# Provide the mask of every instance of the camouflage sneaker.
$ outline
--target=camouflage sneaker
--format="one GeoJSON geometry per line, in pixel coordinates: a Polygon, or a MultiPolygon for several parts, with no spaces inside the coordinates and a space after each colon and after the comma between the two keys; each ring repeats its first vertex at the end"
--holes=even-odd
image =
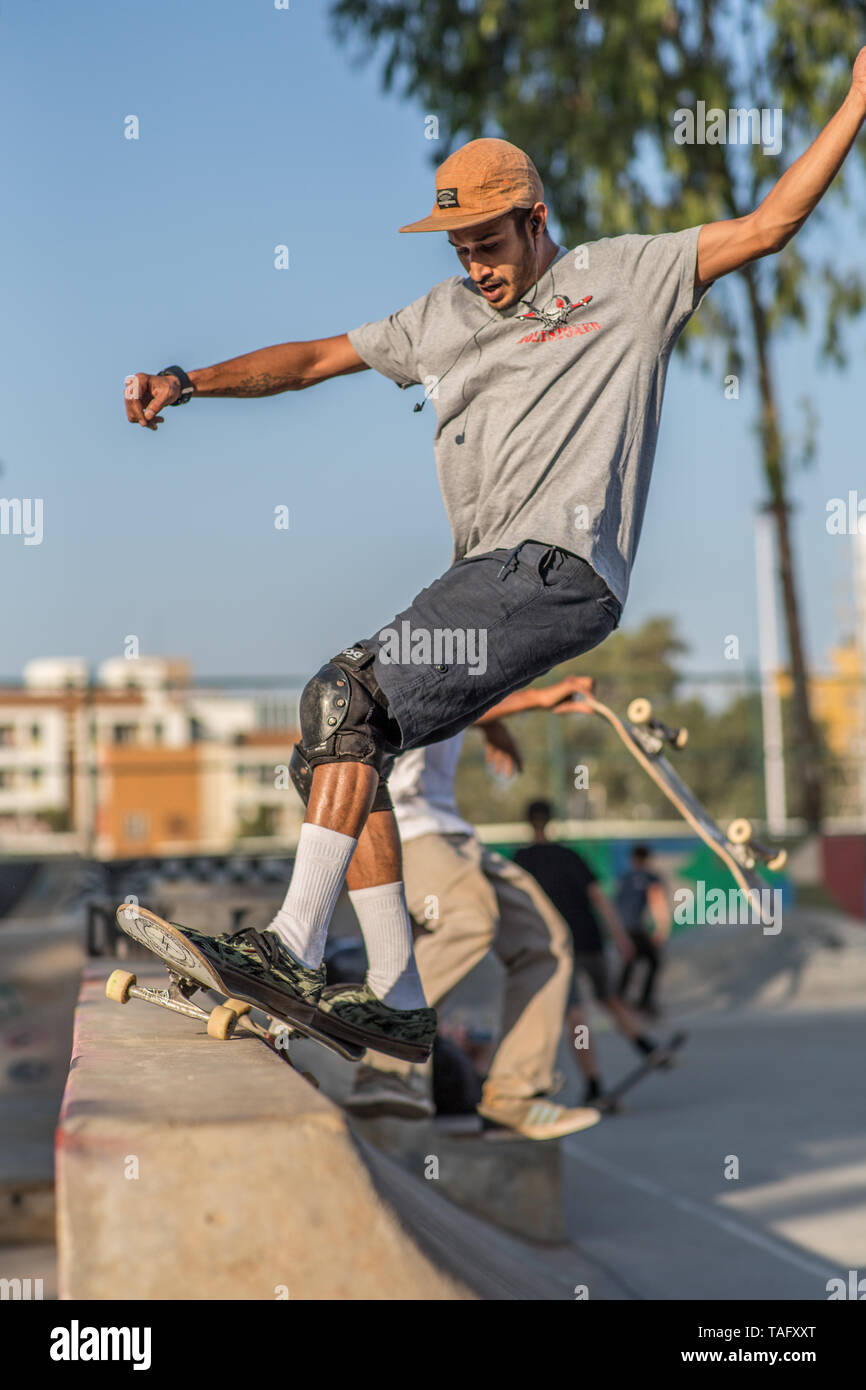
{"type": "Polygon", "coordinates": [[[296,962],[277,939],[267,940],[264,933],[247,933],[259,939],[256,943],[249,942],[241,949],[236,936],[210,937],[182,925],[165,921],[151,911],[123,902],[116,911],[117,925],[128,935],[159,957],[172,972],[226,996],[244,1000],[289,1023],[296,1023],[304,1031],[315,1030],[319,1019],[316,1000],[324,982],[324,969],[313,971],[296,962]]]}
{"type": "Polygon", "coordinates": [[[427,1007],[409,1010],[395,1010],[379,1000],[365,983],[326,986],[318,1002],[318,1025],[321,1030],[345,1042],[372,1049],[400,1059],[415,1062],[425,1062],[431,1053],[437,1025],[436,1010],[427,1007]]]}
{"type": "Polygon", "coordinates": [[[289,984],[301,999],[313,1006],[317,1003],[325,983],[325,966],[314,969],[305,966],[294,958],[277,934],[269,929],[261,931],[251,928],[242,928],[237,931],[220,935],[212,940],[241,953],[247,960],[255,962],[289,984]]]}
{"type": "Polygon", "coordinates": [[[355,1069],[352,1089],[344,1101],[344,1108],[353,1114],[363,1118],[373,1118],[383,1116],[393,1116],[409,1119],[424,1119],[432,1116],[435,1108],[423,1078],[413,1074],[403,1075],[362,1064],[355,1069]]]}

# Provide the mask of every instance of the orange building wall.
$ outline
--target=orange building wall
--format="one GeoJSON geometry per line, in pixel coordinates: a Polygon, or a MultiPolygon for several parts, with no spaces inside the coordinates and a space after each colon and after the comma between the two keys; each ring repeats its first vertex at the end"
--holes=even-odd
{"type": "Polygon", "coordinates": [[[100,761],[100,789],[99,832],[111,840],[111,853],[120,856],[135,856],[161,852],[166,848],[197,841],[200,833],[201,805],[200,751],[198,747],[181,748],[118,746],[103,751],[100,761]],[[135,819],[144,833],[140,836],[132,834],[135,819]]]}

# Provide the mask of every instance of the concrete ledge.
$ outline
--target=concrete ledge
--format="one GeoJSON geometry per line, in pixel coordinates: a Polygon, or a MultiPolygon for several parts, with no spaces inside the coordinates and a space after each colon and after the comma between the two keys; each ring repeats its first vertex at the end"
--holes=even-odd
{"type": "Polygon", "coordinates": [[[564,1217],[561,1149],[558,1141],[537,1142],[518,1140],[489,1143],[476,1136],[461,1137],[442,1132],[433,1122],[409,1122],[388,1118],[352,1120],[354,1134],[396,1160],[422,1182],[434,1159],[436,1167],[435,1188],[453,1203],[511,1233],[540,1244],[560,1244],[568,1240],[564,1217]]]}
{"type": "MultiPolygon", "coordinates": [[[[399,1163],[421,1186],[525,1241],[548,1246],[568,1241],[565,1219],[562,1149],[559,1141],[536,1142],[516,1139],[493,1143],[481,1139],[480,1134],[454,1135],[431,1121],[349,1117],[350,1128],[358,1140],[399,1163]]],[[[297,1042],[296,1057],[318,1079],[325,1094],[341,1105],[349,1096],[354,1078],[354,1066],[313,1043],[297,1042]]]]}
{"type": "Polygon", "coordinates": [[[103,978],[84,979],[77,1012],[73,1056],[56,1138],[59,1277],[60,1297],[80,1299],[464,1299],[474,1295],[422,1253],[372,1182],[340,1111],[256,1038],[246,1035],[221,1044],[207,1038],[203,1026],[134,1000],[124,1007],[108,1003],[103,994],[103,978]]]}

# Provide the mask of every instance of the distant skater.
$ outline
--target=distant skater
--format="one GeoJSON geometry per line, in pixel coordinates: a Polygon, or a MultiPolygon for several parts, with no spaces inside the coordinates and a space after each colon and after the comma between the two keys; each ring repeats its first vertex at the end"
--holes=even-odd
{"type": "Polygon", "coordinates": [[[617,910],[634,947],[634,955],[624,961],[620,977],[618,994],[624,1002],[628,1003],[628,989],[635,967],[642,962],[646,967],[643,987],[636,1005],[641,1012],[650,1017],[657,1017],[659,1013],[656,994],[664,944],[669,936],[671,919],[668,897],[660,877],[654,871],[651,864],[651,851],[644,844],[632,848],[630,867],[621,879],[616,898],[617,910]],[[647,926],[647,914],[651,919],[651,925],[647,926]]]}
{"type": "MultiPolygon", "coordinates": [[[[573,941],[574,963],[570,1001],[566,1017],[569,1038],[573,1041],[584,1033],[576,1031],[584,1024],[578,975],[587,976],[596,1001],[608,1012],[617,1028],[643,1057],[657,1050],[658,1043],[643,1032],[640,1021],[611,988],[599,918],[605,923],[617,949],[626,963],[633,957],[634,949],[614,906],[606,896],[589,865],[576,851],[552,841],[547,837],[546,828],[552,817],[552,808],[548,802],[539,799],[528,806],[527,817],[534,833],[533,843],[520,849],[515,856],[516,862],[534,877],[570,927],[573,941]]],[[[590,1104],[602,1096],[603,1091],[590,1029],[586,1047],[574,1047],[577,1062],[585,1082],[584,1104],[590,1104]]]]}

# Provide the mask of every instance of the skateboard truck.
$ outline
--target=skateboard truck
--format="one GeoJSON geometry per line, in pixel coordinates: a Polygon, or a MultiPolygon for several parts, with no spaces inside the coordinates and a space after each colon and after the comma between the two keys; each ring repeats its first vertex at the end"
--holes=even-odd
{"type": "Polygon", "coordinates": [[[169,972],[171,985],[162,989],[138,985],[136,974],[116,969],[107,979],[105,992],[108,999],[125,1005],[132,998],[137,998],[177,1013],[205,1022],[208,1035],[216,1039],[225,1040],[232,1036],[241,1015],[238,1010],[242,1007],[239,1001],[231,1000],[208,1011],[191,1002],[190,995],[201,986],[169,972]]]}
{"type": "Polygon", "coordinates": [[[771,871],[781,871],[787,860],[787,853],[786,849],[776,850],[765,845],[754,837],[752,823],[746,818],[737,818],[728,825],[726,835],[731,844],[744,847],[747,858],[747,868],[753,868],[756,860],[762,860],[771,871]]]}
{"type": "Polygon", "coordinates": [[[627,709],[627,718],[633,724],[647,729],[659,739],[662,744],[666,743],[675,748],[682,749],[688,743],[688,730],[684,727],[673,728],[655,719],[650,701],[642,696],[632,700],[627,709]]]}

